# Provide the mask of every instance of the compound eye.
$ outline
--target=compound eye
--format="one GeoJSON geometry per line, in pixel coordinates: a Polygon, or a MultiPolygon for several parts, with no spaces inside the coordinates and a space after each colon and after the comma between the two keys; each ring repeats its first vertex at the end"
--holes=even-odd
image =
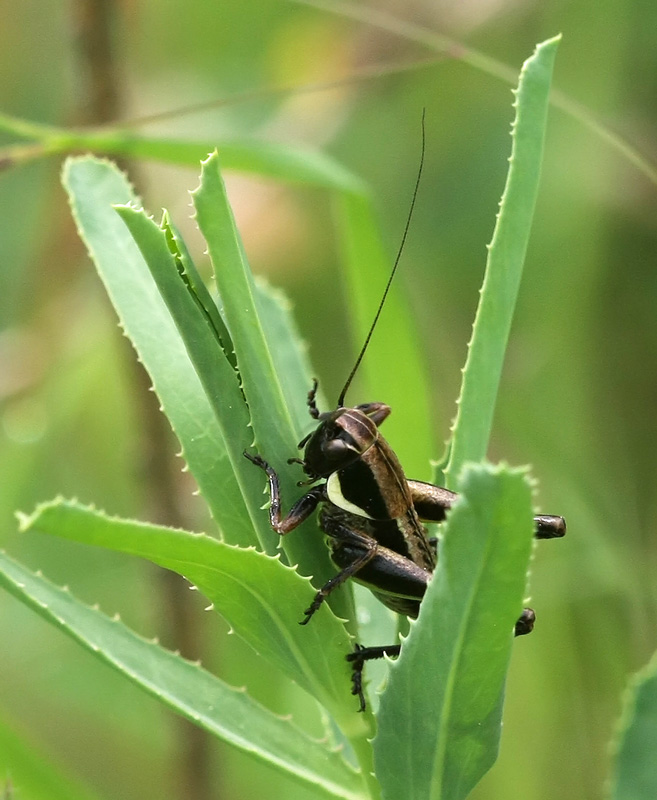
{"type": "Polygon", "coordinates": [[[327,458],[335,461],[351,451],[347,443],[340,439],[330,439],[322,443],[322,451],[327,458]]]}

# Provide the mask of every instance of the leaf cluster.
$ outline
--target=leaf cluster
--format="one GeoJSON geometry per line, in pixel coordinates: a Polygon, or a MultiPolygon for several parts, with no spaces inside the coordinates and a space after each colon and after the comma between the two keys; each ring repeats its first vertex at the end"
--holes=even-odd
{"type": "MultiPolygon", "coordinates": [[[[512,154],[466,364],[455,427],[438,476],[463,495],[442,531],[439,568],[396,662],[392,664],[377,716],[356,714],[345,656],[356,632],[353,599],[348,591],[335,593],[307,627],[297,625],[313,594],[334,572],[320,534],[306,529],[284,539],[282,553],[263,512],[262,476],[242,455],[251,448],[265,455],[282,477],[282,494],[287,503],[297,496],[296,475],[284,465],[311,424],[303,402],[313,375],[285,304],[251,274],[228,201],[219,163],[246,163],[251,170],[330,187],[333,192],[358,329],[366,329],[376,302],[370,287],[388,270],[369,195],[361,182],[324,158],[296,156],[263,146],[212,154],[203,164],[200,187],[192,194],[196,218],[213,265],[216,293],[209,292],[168,213],[158,223],[146,214],[125,177],[111,163],[87,157],[68,160],[63,177],[77,224],[124,329],[146,369],[217,528],[208,535],[110,517],[98,510],[59,498],[21,517],[21,527],[138,556],[183,575],[207,597],[237,635],[324,708],[345,739],[345,749],[336,749],[329,731],[321,742],[203,669],[150,642],[2,555],[0,581],[11,592],[142,688],[217,736],[328,796],[348,798],[387,797],[463,799],[494,762],[499,744],[505,678],[511,650],[513,624],[522,606],[531,547],[531,486],[524,471],[484,464],[499,382],[537,194],[551,75],[558,39],[540,45],[523,67],[517,93],[512,154]]],[[[386,310],[396,320],[395,335],[409,342],[409,376],[415,367],[412,327],[399,297],[386,310]]],[[[426,394],[415,392],[418,425],[425,419],[426,394]]],[[[370,363],[373,374],[386,365],[370,363]]]]}

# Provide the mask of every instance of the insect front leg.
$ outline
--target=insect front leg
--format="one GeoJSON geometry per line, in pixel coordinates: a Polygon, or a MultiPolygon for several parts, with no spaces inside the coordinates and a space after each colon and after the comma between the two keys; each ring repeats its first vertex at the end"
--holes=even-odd
{"type": "Polygon", "coordinates": [[[252,455],[245,451],[244,456],[250,461],[264,471],[268,478],[270,498],[269,518],[272,529],[281,536],[286,534],[295,529],[313,513],[320,502],[326,499],[324,485],[314,487],[297,501],[286,516],[282,516],[279,478],[275,470],[263,459],[258,455],[252,455]]]}
{"type": "Polygon", "coordinates": [[[534,517],[535,527],[535,538],[542,539],[560,538],[566,535],[566,523],[564,518],[560,516],[550,515],[538,515],[534,517]]]}

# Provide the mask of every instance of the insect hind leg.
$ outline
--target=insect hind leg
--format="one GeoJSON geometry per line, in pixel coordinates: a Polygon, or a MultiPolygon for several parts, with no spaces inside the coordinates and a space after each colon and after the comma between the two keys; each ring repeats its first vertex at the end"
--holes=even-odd
{"type": "Polygon", "coordinates": [[[395,657],[399,655],[401,650],[401,645],[395,645],[372,647],[365,647],[355,642],[354,651],[346,656],[347,661],[352,664],[352,687],[351,694],[359,697],[359,711],[362,712],[367,708],[362,686],[362,674],[365,662],[371,660],[379,659],[385,656],[395,657]]]}
{"type": "MultiPolygon", "coordinates": [[[[366,703],[363,690],[362,677],[364,666],[367,661],[379,659],[385,656],[392,657],[400,656],[401,645],[395,645],[368,647],[355,643],[353,652],[347,655],[346,660],[352,664],[352,688],[351,693],[359,698],[359,712],[365,711],[366,703]]],[[[524,608],[522,614],[516,623],[514,629],[514,635],[519,636],[531,633],[535,622],[535,612],[530,608],[524,608]]]]}

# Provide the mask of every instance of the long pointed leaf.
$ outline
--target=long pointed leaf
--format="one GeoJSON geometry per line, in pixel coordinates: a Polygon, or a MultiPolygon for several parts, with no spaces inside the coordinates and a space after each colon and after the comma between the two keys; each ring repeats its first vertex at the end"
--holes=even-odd
{"type": "MultiPolygon", "coordinates": [[[[161,297],[140,251],[112,206],[138,202],[125,176],[112,164],[89,157],[69,159],[64,167],[63,180],[80,234],[88,248],[118,314],[121,324],[150,375],[163,408],[182,446],[183,454],[221,529],[230,533],[231,541],[244,544],[254,543],[253,526],[229,461],[223,436],[174,323],[161,297]]],[[[249,421],[233,375],[233,398],[228,404],[233,413],[235,430],[245,429],[249,421]]]]}
{"type": "Polygon", "coordinates": [[[0,584],[47,620],[56,625],[95,655],[180,714],[233,746],[281,770],[325,795],[353,800],[364,797],[362,780],[337,752],[329,750],[325,743],[312,739],[288,721],[273,714],[251,699],[244,691],[232,688],[200,667],[135,634],[116,618],[111,619],[95,609],[85,606],[66,590],[57,587],[0,553],[0,584]]]}
{"type": "MultiPolygon", "coordinates": [[[[253,280],[221,177],[218,159],[215,153],[203,165],[201,185],[193,194],[198,223],[207,243],[222,301],[223,311],[235,348],[244,392],[246,396],[258,451],[279,473],[282,495],[287,505],[300,494],[296,484],[297,477],[287,464],[287,459],[296,454],[302,429],[287,405],[283,385],[288,376],[277,374],[272,350],[278,343],[270,339],[258,315],[258,302],[253,280]]],[[[310,537],[294,532],[285,538],[282,543],[291,562],[298,564],[302,574],[312,576],[316,586],[321,585],[335,573],[321,535],[310,537]]],[[[331,604],[342,617],[353,618],[352,606],[347,602],[351,593],[340,593],[340,597],[331,595],[331,604]]]]}
{"type": "Polygon", "coordinates": [[[445,471],[447,486],[454,487],[461,469],[467,461],[480,462],[486,455],[496,400],[511,323],[523,269],[536,200],[540,175],[552,72],[560,37],[556,37],[537,46],[535,53],[523,64],[516,99],[516,118],[513,126],[510,165],[486,267],[486,272],[466,362],[448,464],[445,471]]]}
{"type": "Polygon", "coordinates": [[[343,625],[327,607],[321,607],[311,625],[299,626],[300,617],[315,595],[310,582],[278,559],[255,550],[230,546],[204,535],[150,524],[113,518],[85,506],[59,499],[42,505],[30,516],[21,515],[21,527],[146,558],[185,577],[206,595],[239,636],[259,653],[319,700],[334,716],[348,735],[365,735],[369,722],[364,716],[353,713],[353,703],[349,693],[349,669],[344,655],[350,650],[350,642],[343,625]]]}
{"type": "MultiPolygon", "coordinates": [[[[205,393],[206,401],[221,432],[230,464],[254,528],[259,532],[259,540],[267,552],[276,552],[277,538],[273,533],[262,510],[262,487],[261,477],[244,457],[242,452],[251,445],[248,414],[235,371],[219,345],[215,332],[208,318],[199,307],[188,287],[181,278],[173,256],[169,249],[164,231],[142,211],[124,206],[116,209],[137,244],[176,326],[205,393]]],[[[224,530],[227,541],[234,541],[229,530],[224,530]]]]}
{"type": "Polygon", "coordinates": [[[514,623],[520,614],[532,544],[531,491],[523,471],[472,465],[466,469],[461,486],[462,495],[450,514],[440,546],[439,566],[423,600],[417,623],[413,625],[397,662],[391,664],[389,684],[381,700],[378,733],[374,741],[376,769],[385,798],[411,797],[415,800],[463,800],[496,759],[499,741],[504,682],[510,655],[514,623]]]}
{"type": "Polygon", "coordinates": [[[302,340],[293,317],[290,303],[282,292],[272,287],[264,281],[256,279],[255,287],[258,313],[269,340],[277,343],[272,352],[276,374],[284,377],[282,384],[286,404],[290,411],[294,420],[300,421],[302,434],[314,428],[316,424],[308,414],[307,393],[312,383],[313,372],[308,359],[306,343],[302,340]]]}

